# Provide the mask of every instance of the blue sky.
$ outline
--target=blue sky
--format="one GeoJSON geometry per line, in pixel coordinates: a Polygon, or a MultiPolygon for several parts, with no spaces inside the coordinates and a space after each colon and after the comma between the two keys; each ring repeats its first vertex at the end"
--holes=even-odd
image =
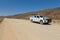
{"type": "Polygon", "coordinates": [[[29,12],[42,10],[50,8],[53,8],[60,7],[60,0],[0,0],[0,16],[12,15],[22,13],[29,12]]]}

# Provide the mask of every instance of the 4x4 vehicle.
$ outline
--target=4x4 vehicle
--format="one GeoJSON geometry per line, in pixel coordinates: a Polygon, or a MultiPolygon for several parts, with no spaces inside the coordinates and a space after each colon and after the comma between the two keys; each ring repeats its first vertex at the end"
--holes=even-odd
{"type": "Polygon", "coordinates": [[[43,16],[38,15],[34,15],[30,17],[30,21],[35,22],[37,22],[41,24],[47,23],[48,25],[51,21],[51,19],[43,16]]]}

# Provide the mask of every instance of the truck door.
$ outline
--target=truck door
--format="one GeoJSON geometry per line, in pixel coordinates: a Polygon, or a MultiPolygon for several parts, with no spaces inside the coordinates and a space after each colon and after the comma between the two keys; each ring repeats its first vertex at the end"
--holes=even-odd
{"type": "Polygon", "coordinates": [[[41,21],[40,20],[40,18],[39,20],[40,16],[37,16],[36,19],[37,22],[41,21]]]}
{"type": "Polygon", "coordinates": [[[36,21],[36,16],[34,16],[33,21],[36,21]]]}

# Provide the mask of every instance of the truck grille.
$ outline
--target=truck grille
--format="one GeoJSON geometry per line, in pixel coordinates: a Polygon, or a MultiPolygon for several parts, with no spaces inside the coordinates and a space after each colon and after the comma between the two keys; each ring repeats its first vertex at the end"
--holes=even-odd
{"type": "Polygon", "coordinates": [[[45,19],[49,22],[53,21],[50,19],[49,19],[45,19]]]}

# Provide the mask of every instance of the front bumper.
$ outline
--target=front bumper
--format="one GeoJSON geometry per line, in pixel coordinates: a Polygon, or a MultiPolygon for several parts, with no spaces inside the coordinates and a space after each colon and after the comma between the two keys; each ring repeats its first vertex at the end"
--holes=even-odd
{"type": "Polygon", "coordinates": [[[45,19],[49,22],[48,23],[52,22],[52,19],[45,19]]]}
{"type": "Polygon", "coordinates": [[[51,23],[52,21],[52,19],[47,19],[43,22],[46,23],[51,23]]]}

